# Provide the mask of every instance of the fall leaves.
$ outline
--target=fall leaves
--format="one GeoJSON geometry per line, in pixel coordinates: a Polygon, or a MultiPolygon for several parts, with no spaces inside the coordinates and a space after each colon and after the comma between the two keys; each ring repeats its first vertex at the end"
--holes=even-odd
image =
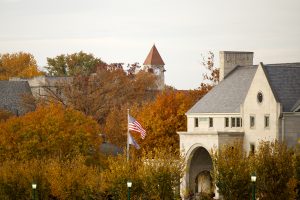
{"type": "Polygon", "coordinates": [[[20,117],[15,117],[11,118],[4,123],[0,124],[0,148],[1,155],[6,155],[0,158],[2,160],[10,159],[25,160],[36,158],[40,158],[57,157],[61,159],[66,159],[71,158],[78,154],[86,155],[90,155],[91,151],[96,152],[102,140],[99,137],[99,125],[94,120],[71,108],[65,109],[60,105],[51,104],[43,107],[38,107],[36,111],[32,112],[20,117]]]}
{"type": "Polygon", "coordinates": [[[250,175],[255,172],[257,177],[256,182],[257,190],[256,195],[259,199],[266,200],[272,199],[276,200],[287,199],[295,199],[296,191],[295,189],[297,184],[296,176],[299,177],[299,172],[295,173],[295,170],[299,168],[299,156],[295,157],[293,150],[288,148],[285,144],[277,141],[271,142],[265,142],[261,141],[257,151],[248,155],[243,148],[242,143],[238,142],[230,145],[223,145],[220,149],[213,152],[213,159],[214,165],[213,173],[215,182],[224,198],[229,200],[242,199],[250,199],[251,184],[250,175]]]}
{"type": "Polygon", "coordinates": [[[40,71],[39,71],[35,60],[33,56],[29,53],[19,52],[20,53],[16,53],[8,54],[9,53],[4,54],[0,54],[0,80],[7,80],[12,77],[31,78],[35,76],[38,76],[44,74],[40,71]]]}
{"type": "MultiPolygon", "coordinates": [[[[178,194],[177,186],[183,173],[184,161],[180,156],[177,131],[186,130],[186,119],[185,112],[211,88],[203,87],[198,90],[190,91],[179,91],[169,88],[162,92],[155,90],[156,77],[152,74],[142,71],[135,73],[125,71],[117,64],[106,65],[104,62],[90,54],[80,52],[75,54],[58,56],[52,59],[48,57],[48,75],[73,75],[73,81],[59,86],[63,95],[63,99],[53,98],[49,101],[39,101],[35,111],[19,117],[12,117],[9,113],[0,112],[0,137],[0,198],[30,199],[31,191],[29,185],[33,180],[37,182],[39,199],[102,199],[109,195],[122,199],[126,188],[126,182],[130,177],[134,181],[133,188],[135,192],[135,198],[142,196],[148,199],[159,199],[163,198],[172,199],[178,194]],[[128,163],[124,162],[125,156],[121,155],[115,158],[107,158],[99,151],[101,143],[100,133],[105,135],[107,141],[123,148],[126,144],[127,114],[128,107],[131,112],[147,131],[147,137],[143,140],[137,140],[143,150],[137,152],[132,149],[132,160],[128,163]]],[[[4,68],[5,56],[1,57],[0,70],[0,76],[6,79],[11,76],[30,77],[41,74],[37,69],[33,56],[27,55],[29,60],[22,71],[16,68],[23,59],[21,52],[17,59],[11,62],[11,70],[4,68]]]]}

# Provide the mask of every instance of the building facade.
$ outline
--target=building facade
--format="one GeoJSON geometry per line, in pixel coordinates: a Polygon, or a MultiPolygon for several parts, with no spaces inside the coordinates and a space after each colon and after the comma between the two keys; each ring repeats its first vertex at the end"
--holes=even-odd
{"type": "Polygon", "coordinates": [[[271,64],[266,65],[262,63],[258,65],[253,65],[253,52],[234,52],[224,51],[220,53],[220,83],[201,99],[186,113],[187,117],[187,131],[178,133],[180,137],[180,148],[184,153],[186,157],[186,163],[187,169],[181,187],[181,193],[191,193],[196,194],[202,192],[210,192],[213,187],[211,181],[210,172],[212,169],[212,160],[210,154],[211,150],[232,142],[236,140],[242,141],[244,148],[247,152],[251,151],[255,151],[261,140],[268,141],[278,140],[286,142],[288,146],[295,146],[300,135],[300,63],[271,64]]]}

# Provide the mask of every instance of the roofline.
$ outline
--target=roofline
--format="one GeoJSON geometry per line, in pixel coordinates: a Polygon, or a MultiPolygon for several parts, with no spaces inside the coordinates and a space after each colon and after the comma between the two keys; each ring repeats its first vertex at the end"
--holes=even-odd
{"type": "Polygon", "coordinates": [[[241,115],[241,113],[239,112],[237,113],[186,113],[186,115],[193,115],[191,116],[196,115],[241,115]]]}
{"type": "Polygon", "coordinates": [[[300,116],[300,112],[282,112],[282,115],[285,116],[300,116]]]}
{"type": "Polygon", "coordinates": [[[245,132],[243,131],[230,132],[218,131],[209,131],[193,132],[177,131],[177,134],[180,135],[199,135],[203,136],[208,135],[212,135],[219,136],[223,135],[240,136],[244,136],[245,132]]]}
{"type": "Polygon", "coordinates": [[[265,75],[268,83],[270,87],[275,99],[277,103],[280,103],[279,99],[272,86],[270,83],[270,80],[267,72],[265,68],[265,64],[264,66],[263,62],[259,62],[261,63],[259,64],[262,68],[265,75]]]}
{"type": "MultiPolygon", "coordinates": [[[[300,62],[293,62],[291,63],[276,63],[264,64],[266,65],[270,65],[275,66],[280,65],[278,66],[285,65],[297,65],[298,64],[299,66],[300,62]]],[[[285,68],[288,67],[300,67],[298,66],[284,66],[285,68]]]]}
{"type": "Polygon", "coordinates": [[[254,54],[254,52],[246,51],[221,51],[218,53],[227,53],[232,54],[245,53],[254,54]]]}

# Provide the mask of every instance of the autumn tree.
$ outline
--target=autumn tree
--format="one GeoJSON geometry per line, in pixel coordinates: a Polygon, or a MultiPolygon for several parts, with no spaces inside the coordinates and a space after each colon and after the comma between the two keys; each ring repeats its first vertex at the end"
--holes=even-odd
{"type": "Polygon", "coordinates": [[[249,199],[251,185],[250,178],[251,170],[250,165],[250,161],[246,153],[243,149],[242,143],[236,141],[235,143],[222,146],[218,149],[214,150],[213,155],[213,178],[216,185],[219,189],[220,193],[224,198],[226,200],[249,199]]]}
{"type": "Polygon", "coordinates": [[[201,87],[204,87],[213,86],[219,83],[219,68],[215,66],[215,64],[214,53],[211,51],[209,51],[207,55],[208,56],[201,55],[202,59],[201,64],[203,67],[204,71],[202,75],[203,81],[201,84],[201,87]]]}
{"type": "Polygon", "coordinates": [[[295,199],[295,190],[296,186],[294,158],[292,149],[288,149],[286,144],[277,141],[273,142],[261,142],[257,151],[251,162],[254,163],[254,168],[257,178],[256,182],[257,188],[257,197],[263,200],[272,199],[276,200],[287,199],[295,199]]]}
{"type": "Polygon", "coordinates": [[[61,159],[69,159],[79,154],[87,156],[90,159],[98,159],[97,155],[101,141],[98,135],[99,133],[99,125],[89,117],[87,117],[80,112],[70,108],[65,109],[61,106],[52,104],[44,107],[38,107],[36,111],[28,113],[23,116],[10,118],[6,122],[0,123],[0,159],[3,160],[11,159],[24,160],[34,158],[53,157],[57,157],[61,159]]]}
{"type": "Polygon", "coordinates": [[[253,154],[247,155],[241,143],[236,143],[233,145],[225,145],[218,150],[214,151],[213,156],[214,167],[213,174],[214,180],[219,189],[219,191],[225,199],[249,199],[251,192],[251,187],[250,178],[252,173],[256,173],[256,197],[263,200],[274,199],[274,200],[289,199],[294,199],[296,195],[295,189],[297,183],[295,175],[295,159],[293,150],[287,148],[286,144],[275,141],[261,141],[257,151],[253,154]]]}
{"type": "Polygon", "coordinates": [[[38,69],[38,67],[33,55],[29,53],[21,52],[17,52],[19,53],[13,53],[9,54],[9,53],[4,54],[0,54],[0,80],[7,80],[11,77],[30,78],[44,74],[38,69]]]}
{"type": "Polygon", "coordinates": [[[186,118],[185,114],[192,105],[207,92],[202,90],[186,91],[168,90],[159,94],[155,100],[151,102],[146,103],[139,109],[135,110],[135,112],[138,117],[138,121],[143,125],[147,132],[147,136],[143,141],[139,141],[143,147],[152,149],[151,148],[167,146],[171,147],[175,150],[178,150],[179,146],[179,137],[177,131],[186,131],[186,118]]]}
{"type": "Polygon", "coordinates": [[[97,58],[92,54],[88,54],[81,51],[80,52],[66,55],[64,54],[59,55],[54,58],[47,58],[47,63],[49,64],[45,67],[47,70],[49,75],[54,76],[65,76],[84,75],[88,75],[92,73],[96,72],[97,68],[101,67],[106,65],[101,59],[97,58]]]}
{"type": "Polygon", "coordinates": [[[98,200],[103,199],[100,192],[102,183],[101,176],[101,171],[98,167],[86,165],[86,158],[77,154],[74,159],[62,161],[57,158],[38,159],[34,158],[29,160],[8,160],[1,162],[0,169],[0,199],[18,199],[31,200],[33,196],[31,185],[33,181],[37,184],[36,195],[37,199],[49,200],[58,199],[64,200],[75,199],[81,199],[98,200]]]}
{"type": "Polygon", "coordinates": [[[6,121],[7,119],[13,116],[14,115],[10,112],[6,110],[0,109],[0,122],[6,121]]]}
{"type": "Polygon", "coordinates": [[[126,155],[121,155],[117,157],[113,157],[109,158],[109,168],[103,172],[103,184],[102,188],[105,195],[110,196],[114,199],[127,199],[127,187],[126,182],[131,179],[132,183],[131,194],[132,199],[174,199],[179,198],[179,192],[178,187],[180,182],[180,178],[183,176],[184,166],[184,160],[170,148],[159,148],[146,152],[145,150],[139,157],[132,156],[128,163],[126,160],[126,155]]]}

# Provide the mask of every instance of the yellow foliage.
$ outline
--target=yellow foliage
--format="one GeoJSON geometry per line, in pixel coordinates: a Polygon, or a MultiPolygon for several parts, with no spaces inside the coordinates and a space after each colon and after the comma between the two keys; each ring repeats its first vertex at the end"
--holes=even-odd
{"type": "Polygon", "coordinates": [[[12,160],[4,161],[0,166],[0,199],[32,199],[32,192],[31,185],[34,181],[37,185],[37,189],[36,194],[39,199],[47,200],[48,199],[59,199],[63,200],[74,199],[102,199],[100,195],[100,186],[101,182],[99,169],[91,166],[86,166],[84,157],[80,156],[76,156],[73,160],[63,162],[55,158],[39,160],[35,159],[20,161],[12,160]]]}
{"type": "Polygon", "coordinates": [[[102,179],[103,181],[102,189],[106,196],[110,195],[115,199],[127,199],[127,187],[126,183],[130,180],[132,182],[131,195],[132,199],[147,199],[151,200],[162,199],[177,199],[179,192],[178,187],[180,183],[180,179],[182,178],[184,169],[184,159],[181,157],[170,148],[156,148],[152,151],[144,152],[139,156],[135,155],[131,156],[130,160],[126,161],[126,155],[121,155],[117,157],[110,157],[108,161],[108,168],[103,173],[102,179]]]}
{"type": "Polygon", "coordinates": [[[38,70],[38,67],[34,58],[30,53],[18,52],[19,53],[5,54],[0,55],[0,80],[7,80],[11,77],[31,78],[32,77],[42,75],[43,73],[38,70]]]}
{"type": "Polygon", "coordinates": [[[0,159],[3,160],[11,158],[24,159],[51,157],[55,156],[64,159],[72,158],[75,155],[79,154],[88,155],[92,155],[98,152],[101,141],[98,135],[99,133],[99,125],[94,120],[78,111],[69,108],[65,109],[60,105],[53,104],[43,107],[38,107],[36,111],[32,112],[20,117],[13,117],[9,119],[4,123],[0,123],[0,159]]]}

